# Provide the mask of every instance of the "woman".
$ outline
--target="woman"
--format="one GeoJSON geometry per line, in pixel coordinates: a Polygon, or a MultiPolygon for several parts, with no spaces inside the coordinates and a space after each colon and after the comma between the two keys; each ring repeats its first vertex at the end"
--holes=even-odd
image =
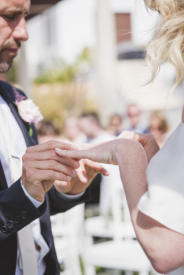
{"type": "Polygon", "coordinates": [[[161,111],[154,111],[151,113],[150,120],[148,128],[148,133],[152,134],[154,137],[159,146],[159,147],[163,147],[162,146],[168,135],[169,129],[169,124],[167,119],[161,111]]]}
{"type": "MultiPolygon", "coordinates": [[[[121,176],[127,199],[133,225],[137,236],[137,238],[151,262],[153,266],[158,272],[164,273],[183,275],[184,273],[184,236],[184,114],[183,119],[175,131],[169,138],[161,150],[152,136],[146,135],[132,135],[127,138],[126,133],[121,135],[121,137],[115,140],[94,146],[85,150],[75,151],[61,151],[57,153],[63,156],[68,156],[79,159],[82,158],[88,158],[92,160],[119,165],[121,176]]],[[[176,83],[179,83],[184,74],[184,64],[182,56],[184,45],[184,0],[144,0],[149,8],[156,9],[161,15],[163,19],[160,27],[148,48],[148,53],[154,69],[153,74],[154,76],[159,66],[163,61],[167,60],[173,63],[176,67],[178,74],[176,83]]]]}

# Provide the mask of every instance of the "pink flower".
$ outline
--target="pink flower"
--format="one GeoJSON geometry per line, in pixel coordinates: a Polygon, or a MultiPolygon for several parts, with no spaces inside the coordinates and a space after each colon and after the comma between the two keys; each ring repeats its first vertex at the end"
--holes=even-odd
{"type": "Polygon", "coordinates": [[[38,123],[41,119],[42,121],[43,117],[39,110],[39,108],[35,105],[31,99],[26,99],[24,100],[15,102],[17,106],[19,114],[23,120],[31,124],[32,123],[38,123]]]}

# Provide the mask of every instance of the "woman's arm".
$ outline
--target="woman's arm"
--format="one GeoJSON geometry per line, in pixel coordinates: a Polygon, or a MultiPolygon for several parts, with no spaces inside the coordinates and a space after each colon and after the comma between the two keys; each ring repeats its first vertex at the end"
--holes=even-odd
{"type": "Polygon", "coordinates": [[[141,136],[139,141],[131,140],[122,138],[95,145],[89,149],[77,151],[62,151],[58,154],[62,156],[72,157],[77,159],[86,158],[96,161],[119,165],[121,177],[124,187],[132,221],[136,234],[138,240],[156,270],[161,273],[167,273],[172,270],[175,269],[184,264],[184,236],[167,228],[151,218],[143,214],[138,208],[138,204],[141,197],[147,190],[146,170],[147,168],[148,162],[159,149],[150,138],[141,136]]]}
{"type": "Polygon", "coordinates": [[[132,221],[136,234],[137,238],[151,262],[154,268],[161,273],[167,273],[172,270],[175,269],[184,264],[184,236],[169,229],[139,211],[138,207],[138,203],[143,194],[147,191],[146,173],[147,163],[147,158],[143,147],[137,142],[130,140],[126,140],[126,146],[125,141],[121,141],[117,146],[116,154],[117,162],[120,168],[120,172],[125,191],[128,204],[132,221]]]}

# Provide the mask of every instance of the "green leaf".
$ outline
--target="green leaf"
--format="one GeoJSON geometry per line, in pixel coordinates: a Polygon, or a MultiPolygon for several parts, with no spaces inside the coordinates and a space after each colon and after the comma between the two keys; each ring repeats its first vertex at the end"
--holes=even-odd
{"type": "Polygon", "coordinates": [[[32,126],[30,126],[29,130],[29,134],[31,138],[33,135],[33,131],[32,126]]]}

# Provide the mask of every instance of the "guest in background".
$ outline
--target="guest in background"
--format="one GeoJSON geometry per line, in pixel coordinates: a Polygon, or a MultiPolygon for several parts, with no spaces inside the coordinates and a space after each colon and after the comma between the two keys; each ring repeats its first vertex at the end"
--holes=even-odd
{"type": "Polygon", "coordinates": [[[80,143],[84,142],[86,138],[86,136],[80,131],[79,126],[79,119],[75,117],[69,117],[65,120],[62,133],[64,137],[65,138],[69,141],[71,142],[80,143]]]}
{"type": "Polygon", "coordinates": [[[113,114],[110,118],[109,122],[108,131],[111,135],[116,136],[117,136],[121,133],[122,129],[122,127],[123,119],[121,115],[117,113],[113,114]]]}
{"type": "Polygon", "coordinates": [[[79,119],[79,124],[80,130],[84,133],[87,138],[86,143],[92,142],[94,143],[107,140],[113,138],[113,136],[108,133],[102,126],[100,122],[100,119],[97,113],[95,112],[86,112],[81,115],[79,119]]]}
{"type": "Polygon", "coordinates": [[[40,121],[37,126],[37,131],[39,143],[43,143],[54,139],[54,140],[58,140],[59,138],[59,130],[54,124],[52,120],[45,119],[41,121],[40,121]]]}
{"type": "Polygon", "coordinates": [[[129,119],[130,126],[129,126],[128,130],[130,131],[134,131],[140,133],[144,133],[145,131],[145,127],[142,125],[141,120],[141,115],[142,113],[140,108],[137,104],[131,103],[132,104],[128,104],[127,109],[127,116],[129,119]]]}
{"type": "Polygon", "coordinates": [[[150,123],[149,125],[148,132],[153,135],[160,147],[162,146],[166,138],[169,131],[169,124],[167,119],[164,115],[163,112],[159,111],[153,111],[150,118],[150,123]]]}

